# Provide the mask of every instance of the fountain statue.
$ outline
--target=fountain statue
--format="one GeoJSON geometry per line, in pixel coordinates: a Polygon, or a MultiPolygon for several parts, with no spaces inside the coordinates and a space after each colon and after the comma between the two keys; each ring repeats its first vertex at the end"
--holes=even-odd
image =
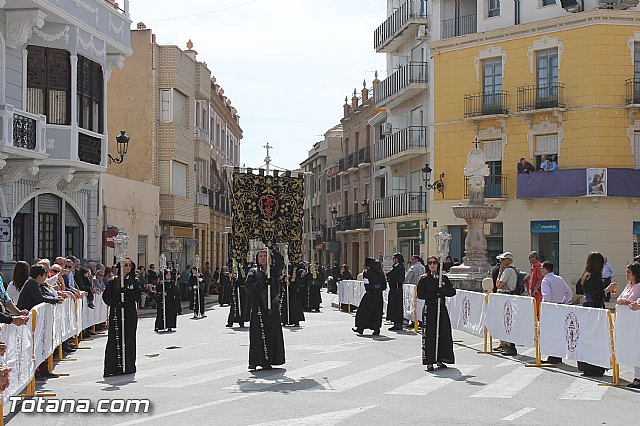
{"type": "Polygon", "coordinates": [[[465,243],[465,254],[462,265],[452,267],[448,276],[456,288],[482,291],[481,283],[491,269],[487,256],[487,242],[484,232],[484,224],[490,219],[494,219],[501,212],[499,207],[486,205],[484,192],[485,188],[485,177],[490,174],[484,151],[478,148],[476,143],[476,147],[471,149],[467,157],[467,162],[464,169],[464,174],[468,179],[469,202],[465,205],[452,206],[455,217],[464,219],[467,223],[468,231],[465,243]]]}

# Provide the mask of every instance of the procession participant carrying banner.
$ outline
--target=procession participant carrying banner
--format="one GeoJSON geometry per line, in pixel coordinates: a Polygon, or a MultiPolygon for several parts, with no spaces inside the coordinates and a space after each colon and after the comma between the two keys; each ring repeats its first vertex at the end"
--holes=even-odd
{"type": "Polygon", "coordinates": [[[3,401],[5,405],[9,402],[9,397],[17,395],[24,389],[34,376],[35,372],[35,367],[32,356],[33,350],[32,317],[30,314],[30,318],[27,324],[23,326],[7,325],[2,325],[1,338],[7,345],[7,350],[2,358],[5,366],[12,369],[9,375],[10,385],[3,393],[3,401]]]}
{"type": "Polygon", "coordinates": [[[640,311],[632,311],[628,306],[622,305],[616,305],[615,334],[615,350],[616,360],[620,365],[640,366],[640,345],[637,343],[640,342],[640,327],[637,326],[640,324],[640,311]]]}
{"type": "Polygon", "coordinates": [[[520,296],[498,293],[493,293],[489,295],[489,300],[486,310],[486,315],[485,324],[491,337],[528,347],[535,347],[534,298],[524,296],[520,296]]]}
{"type": "Polygon", "coordinates": [[[542,302],[540,318],[540,351],[545,354],[588,363],[604,368],[611,368],[611,354],[612,356],[610,327],[608,310],[602,309],[542,302]]]}
{"type": "Polygon", "coordinates": [[[54,335],[53,331],[54,313],[54,306],[47,303],[42,303],[31,309],[36,311],[36,326],[34,332],[34,348],[35,364],[39,365],[49,357],[54,352],[53,341],[54,335]]]}
{"type": "Polygon", "coordinates": [[[456,290],[456,295],[447,299],[447,302],[452,328],[466,332],[480,337],[484,337],[484,331],[486,312],[486,295],[482,293],[462,290],[456,290]]]}

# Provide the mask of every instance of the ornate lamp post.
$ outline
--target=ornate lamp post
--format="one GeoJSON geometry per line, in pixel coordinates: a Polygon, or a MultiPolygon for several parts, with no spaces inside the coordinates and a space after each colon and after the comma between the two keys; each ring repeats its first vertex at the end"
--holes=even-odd
{"type": "Polygon", "coordinates": [[[425,164],[425,167],[421,169],[426,190],[428,191],[434,189],[441,193],[444,199],[444,191],[445,187],[443,181],[445,174],[443,173],[440,174],[439,179],[430,184],[432,170],[429,166],[429,164],[425,164]]]}
{"type": "Polygon", "coordinates": [[[128,149],[128,145],[130,141],[130,139],[126,134],[123,129],[116,138],[117,146],[117,151],[120,157],[116,158],[111,155],[112,154],[108,154],[108,164],[114,163],[119,164],[123,162],[124,158],[127,153],[128,149]]]}
{"type": "Polygon", "coordinates": [[[115,308],[115,317],[116,349],[118,352],[118,357],[119,367],[126,371],[126,351],[125,344],[126,338],[124,335],[125,330],[124,323],[124,304],[125,300],[124,283],[124,263],[128,256],[128,247],[129,239],[122,229],[119,229],[118,233],[113,239],[115,256],[120,266],[120,299],[122,306],[115,308]]]}

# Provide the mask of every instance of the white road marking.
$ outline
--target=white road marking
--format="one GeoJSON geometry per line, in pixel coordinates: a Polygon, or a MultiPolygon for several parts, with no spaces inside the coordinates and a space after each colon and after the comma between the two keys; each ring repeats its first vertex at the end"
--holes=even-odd
{"type": "Polygon", "coordinates": [[[531,368],[519,367],[492,383],[486,386],[478,392],[469,397],[490,398],[511,398],[513,397],[537,378],[543,371],[537,368],[531,368]]]}
{"type": "Polygon", "coordinates": [[[180,378],[153,384],[147,385],[145,387],[179,388],[183,388],[204,383],[226,377],[242,374],[247,372],[247,368],[246,364],[241,366],[235,366],[220,370],[204,373],[199,373],[190,377],[181,376],[180,378]]]}
{"type": "Polygon", "coordinates": [[[298,350],[303,351],[311,351],[317,354],[322,354],[342,352],[358,350],[364,348],[368,346],[368,344],[359,342],[344,344],[336,345],[295,345],[287,346],[287,351],[294,351],[298,350]]]}
{"type": "Polygon", "coordinates": [[[501,419],[503,421],[512,421],[517,419],[535,410],[535,408],[527,407],[524,408],[512,414],[501,419]]]}
{"type": "Polygon", "coordinates": [[[385,394],[400,395],[424,396],[455,381],[481,367],[481,365],[456,365],[456,367],[445,370],[439,370],[438,375],[429,373],[419,379],[399,387],[385,394]]]}
{"type": "Polygon", "coordinates": [[[414,361],[421,357],[414,357],[406,360],[396,361],[380,365],[370,369],[361,371],[326,384],[322,384],[309,389],[303,390],[310,392],[331,392],[340,393],[371,382],[392,374],[415,365],[409,361],[414,361]]]}
{"type": "Polygon", "coordinates": [[[288,371],[284,374],[278,372],[253,380],[248,380],[238,384],[223,388],[226,390],[232,390],[244,392],[249,391],[258,391],[285,383],[291,384],[313,375],[319,373],[351,364],[353,361],[325,361],[303,367],[292,371],[288,371]]]}
{"type": "Polygon", "coordinates": [[[310,416],[291,419],[285,419],[264,423],[257,424],[252,426],[279,426],[286,424],[289,426],[323,426],[329,424],[337,424],[346,420],[356,415],[376,407],[376,405],[371,406],[361,407],[358,408],[325,413],[310,416]]]}
{"type": "Polygon", "coordinates": [[[508,359],[494,366],[493,368],[503,367],[508,366],[520,365],[523,363],[515,361],[512,359],[519,359],[518,357],[521,356],[531,356],[531,355],[535,356],[535,348],[531,348],[521,353],[511,359],[508,359]]]}
{"type": "Polygon", "coordinates": [[[590,400],[597,401],[601,400],[610,387],[604,386],[598,386],[598,383],[580,378],[576,378],[571,384],[558,398],[562,400],[590,400]]]}

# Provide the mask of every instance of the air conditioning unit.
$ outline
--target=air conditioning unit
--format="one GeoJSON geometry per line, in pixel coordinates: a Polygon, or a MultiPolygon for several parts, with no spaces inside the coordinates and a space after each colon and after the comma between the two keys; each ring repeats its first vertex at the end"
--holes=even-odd
{"type": "Polygon", "coordinates": [[[561,4],[561,7],[565,9],[566,11],[574,13],[583,11],[583,1],[575,0],[560,0],[561,4]]]}
{"type": "Polygon", "coordinates": [[[418,27],[417,34],[417,38],[420,39],[424,39],[428,37],[429,33],[429,31],[426,25],[422,25],[418,27]]]}
{"type": "Polygon", "coordinates": [[[390,123],[383,123],[382,128],[382,134],[388,136],[392,134],[392,124],[390,123]]]}
{"type": "Polygon", "coordinates": [[[638,6],[640,0],[600,0],[598,3],[598,7],[601,9],[609,9],[624,10],[633,7],[638,6]]]}

